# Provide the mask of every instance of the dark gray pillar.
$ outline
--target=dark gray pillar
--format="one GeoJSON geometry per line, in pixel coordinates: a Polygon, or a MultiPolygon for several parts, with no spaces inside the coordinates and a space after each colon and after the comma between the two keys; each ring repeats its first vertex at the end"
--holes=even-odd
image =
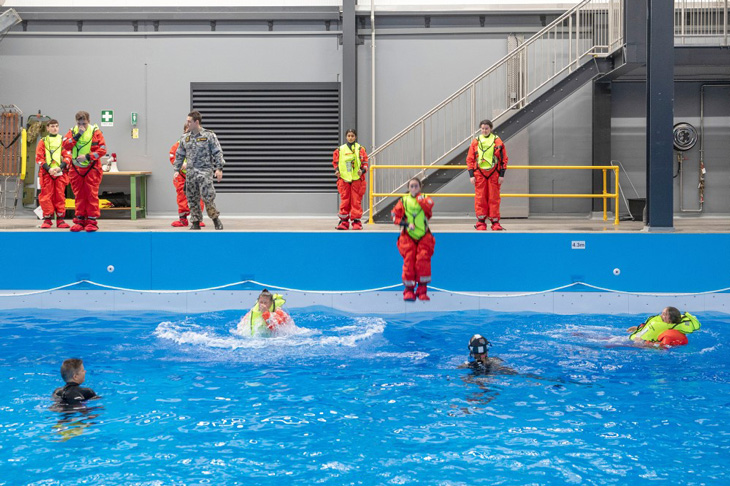
{"type": "MultiPolygon", "coordinates": [[[[592,164],[595,166],[601,166],[610,165],[611,155],[611,83],[593,82],[592,110],[592,164]]],[[[600,170],[593,170],[592,192],[599,195],[603,189],[603,172],[600,170]]],[[[597,212],[603,212],[603,200],[594,197],[592,211],[597,212]]],[[[611,192],[611,184],[612,174],[609,174],[607,179],[608,191],[611,192]]]]}
{"type": "Polygon", "coordinates": [[[355,10],[356,0],[343,0],[342,15],[342,50],[343,56],[341,90],[341,119],[340,121],[341,139],[344,140],[344,135],[346,130],[352,128],[356,129],[357,119],[357,73],[356,50],[357,33],[356,30],[356,15],[355,10]]]}
{"type": "Polygon", "coordinates": [[[647,88],[646,92],[647,106],[647,222],[648,230],[668,231],[673,229],[673,113],[674,91],[674,43],[673,24],[674,8],[668,8],[666,0],[647,0],[647,88]]]}

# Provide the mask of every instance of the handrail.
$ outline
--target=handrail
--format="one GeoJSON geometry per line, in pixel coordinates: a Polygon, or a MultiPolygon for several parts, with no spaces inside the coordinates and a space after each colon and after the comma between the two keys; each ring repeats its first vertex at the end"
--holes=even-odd
{"type": "MultiPolygon", "coordinates": [[[[378,183],[385,193],[396,194],[403,190],[407,180],[423,171],[421,165],[441,163],[467,147],[469,141],[477,131],[478,119],[485,118],[502,122],[524,108],[591,58],[610,56],[624,46],[624,0],[583,0],[560,16],[398,133],[373,151],[370,155],[371,166],[393,163],[404,165],[403,169],[379,177],[378,183]]],[[[730,0],[673,0],[675,45],[728,45],[728,17],[730,0]]],[[[365,209],[371,216],[385,199],[379,196],[365,209]]]]}
{"type": "Polygon", "coordinates": [[[543,35],[561,23],[577,9],[593,1],[594,0],[583,0],[582,2],[564,13],[538,32],[516,49],[503,57],[460,89],[430,110],[410,125],[394,136],[388,141],[373,151],[370,155],[371,158],[375,157],[402,135],[420,124],[423,120],[427,118],[468,90],[475,84],[507,62],[518,56],[520,52],[525,51],[529,45],[533,43],[543,35]]]}
{"type": "MultiPolygon", "coordinates": [[[[584,0],[564,13],[535,34],[516,49],[506,55],[454,93],[390,139],[371,153],[371,157],[375,157],[402,135],[418,125],[424,119],[431,115],[463,93],[476,83],[495,70],[500,65],[505,63],[527,49],[530,45],[536,42],[546,33],[562,22],[578,9],[594,0],[584,0]]],[[[707,26],[696,27],[698,34],[688,34],[686,30],[687,6],[688,0],[675,0],[675,37],[707,36],[707,26]],[[678,16],[680,21],[678,26],[676,21],[678,16]]],[[[727,45],[728,31],[727,13],[729,0],[710,0],[706,3],[713,3],[718,11],[722,10],[724,15],[720,16],[723,20],[723,31],[721,35],[725,41],[723,45],[727,45]]],[[[703,0],[689,0],[690,9],[694,3],[696,10],[714,8],[710,5],[706,5],[703,0]],[[699,3],[699,7],[695,6],[699,3]]],[[[615,43],[612,43],[608,46],[609,50],[615,43]]],[[[622,34],[615,37],[622,38],[622,34]]],[[[705,19],[699,17],[700,21],[705,19]]]]}
{"type": "MultiPolygon", "coordinates": [[[[603,198],[603,220],[607,222],[607,199],[614,199],[614,225],[619,225],[619,167],[611,165],[605,166],[567,166],[547,165],[543,166],[513,165],[509,169],[534,170],[603,170],[603,185],[601,194],[530,194],[526,193],[506,194],[500,194],[501,197],[553,198],[603,198]],[[607,181],[607,170],[613,171],[615,179],[615,186],[613,194],[608,192],[607,181]]],[[[374,169],[389,169],[420,168],[424,170],[465,170],[467,165],[424,165],[418,166],[402,165],[371,165],[369,171],[369,201],[371,208],[374,197],[401,197],[403,194],[385,193],[377,193],[374,188],[374,169]]],[[[475,193],[431,193],[429,197],[474,197],[475,193]]],[[[374,224],[374,216],[372,210],[369,215],[368,224],[374,224]]]]}
{"type": "MultiPolygon", "coordinates": [[[[546,92],[555,81],[579,67],[584,60],[599,56],[609,56],[623,45],[623,0],[583,0],[560,16],[443,101],[430,110],[371,153],[371,166],[386,164],[395,161],[410,167],[386,181],[379,181],[385,190],[395,193],[403,188],[404,181],[417,174],[416,166],[425,164],[428,159],[434,165],[464,146],[476,132],[477,117],[487,117],[494,121],[504,119],[526,106],[532,98],[546,92]]],[[[370,205],[367,210],[371,214],[382,199],[370,205]]]]}
{"type": "Polygon", "coordinates": [[[674,0],[674,27],[675,45],[717,45],[728,46],[728,6],[729,0],[674,0]]]}

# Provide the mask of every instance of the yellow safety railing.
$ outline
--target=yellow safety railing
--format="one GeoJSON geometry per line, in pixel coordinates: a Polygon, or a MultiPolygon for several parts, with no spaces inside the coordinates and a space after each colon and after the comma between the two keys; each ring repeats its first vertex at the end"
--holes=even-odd
{"type": "MultiPolygon", "coordinates": [[[[619,166],[539,166],[511,165],[508,169],[541,170],[603,170],[603,186],[601,194],[501,194],[501,197],[554,198],[603,198],[603,220],[607,222],[607,199],[614,199],[615,226],[619,224],[618,206],[619,202],[619,166]],[[609,194],[607,183],[607,173],[610,169],[615,174],[615,192],[609,194]]],[[[450,170],[465,170],[467,165],[370,165],[369,170],[369,224],[374,224],[374,217],[372,209],[375,197],[399,197],[403,194],[391,193],[376,193],[374,186],[374,171],[382,169],[414,169],[437,170],[445,169],[450,170]]],[[[474,197],[475,193],[432,193],[430,197],[474,197]]]]}
{"type": "Polygon", "coordinates": [[[27,166],[27,132],[24,127],[21,132],[21,171],[19,184],[22,184],[22,182],[25,178],[27,166]]]}

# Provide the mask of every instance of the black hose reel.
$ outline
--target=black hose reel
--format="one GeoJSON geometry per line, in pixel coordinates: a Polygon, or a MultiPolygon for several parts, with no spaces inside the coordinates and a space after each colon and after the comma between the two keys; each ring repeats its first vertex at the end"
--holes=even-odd
{"type": "Polygon", "coordinates": [[[673,143],[675,150],[682,152],[692,149],[698,140],[698,133],[695,127],[690,124],[685,122],[674,124],[673,131],[673,143]]]}

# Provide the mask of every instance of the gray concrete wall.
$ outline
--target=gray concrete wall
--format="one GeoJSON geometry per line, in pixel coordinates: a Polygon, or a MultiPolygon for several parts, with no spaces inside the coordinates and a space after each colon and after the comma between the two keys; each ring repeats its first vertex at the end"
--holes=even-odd
{"type": "MultiPolygon", "coordinates": [[[[375,61],[376,83],[376,146],[381,145],[484,71],[507,54],[506,35],[493,35],[471,36],[462,35],[446,36],[411,36],[383,35],[376,37],[375,61]]],[[[358,131],[360,138],[372,146],[371,127],[371,44],[369,36],[358,49],[358,131]]]]}
{"type": "MultiPolygon", "coordinates": [[[[102,108],[115,111],[115,126],[102,129],[110,151],[118,154],[120,170],[149,170],[153,172],[148,189],[150,212],[174,215],[177,211],[168,153],[171,146],[179,137],[190,106],[190,82],[337,82],[340,74],[341,56],[336,36],[267,37],[215,37],[211,36],[149,37],[8,36],[0,43],[0,103],[18,105],[25,114],[41,112],[59,119],[64,132],[73,125],[75,111],[88,110],[97,124],[102,108]],[[131,139],[130,112],[139,112],[140,139],[131,139]],[[83,53],[83,60],[75,58],[83,53]]],[[[274,213],[331,214],[336,211],[336,194],[296,194],[292,195],[220,194],[217,200],[223,214],[270,214],[274,213]]],[[[297,127],[282,127],[282,139],[288,131],[297,127]]],[[[105,182],[103,189],[114,189],[105,182]]]]}
{"type": "MultiPolygon", "coordinates": [[[[549,113],[537,120],[528,127],[531,165],[555,165],[568,166],[591,165],[592,149],[592,101],[592,88],[589,83],[565,100],[549,113]]],[[[592,170],[532,170],[530,174],[529,193],[534,194],[566,194],[577,193],[588,194],[592,193],[592,170]]],[[[530,215],[563,214],[589,215],[591,211],[591,200],[570,198],[530,198],[530,215]]]]}
{"type": "MultiPolygon", "coordinates": [[[[190,82],[331,82],[340,80],[342,55],[336,35],[296,36],[162,36],[158,37],[124,36],[117,37],[68,35],[71,24],[33,22],[29,30],[37,32],[58,32],[57,36],[8,35],[0,46],[0,82],[3,86],[1,103],[17,104],[27,115],[41,111],[60,120],[63,132],[73,125],[73,114],[82,108],[90,113],[97,124],[102,108],[115,111],[115,126],[103,128],[110,152],[117,152],[120,170],[149,170],[153,172],[148,188],[150,213],[175,215],[176,207],[168,155],[169,148],[176,141],[190,106],[190,82]],[[62,68],[75,53],[87,49],[91,52],[77,68],[62,68]],[[140,139],[131,139],[130,115],[133,111],[139,114],[140,139]],[[99,75],[87,76],[92,70],[99,75]]],[[[506,37],[500,34],[473,36],[383,36],[378,38],[376,55],[377,139],[382,143],[506,54],[506,37]]],[[[218,199],[223,214],[289,214],[328,215],[336,211],[337,195],[331,194],[219,194],[218,199]]],[[[371,99],[370,38],[358,48],[358,129],[362,143],[371,149],[371,99]]],[[[115,183],[107,178],[103,190],[126,190],[125,182],[115,183]]],[[[176,25],[175,29],[186,32],[197,30],[191,25],[176,25]]],[[[103,25],[95,24],[84,29],[103,32],[103,25]]],[[[174,28],[162,25],[160,31],[174,28]]],[[[106,27],[120,30],[118,25],[106,27]]]]}
{"type": "MultiPolygon", "coordinates": [[[[205,33],[207,23],[162,25],[160,31],[181,31],[179,35],[158,36],[106,35],[100,36],[76,35],[74,22],[31,22],[29,30],[53,35],[8,35],[0,44],[0,104],[17,104],[27,115],[40,111],[58,118],[65,131],[72,125],[74,112],[87,109],[97,123],[102,109],[115,110],[115,126],[103,129],[110,149],[118,154],[120,169],[153,171],[149,186],[149,207],[152,214],[174,215],[176,207],[167,152],[177,138],[190,105],[190,82],[338,82],[341,77],[342,54],[336,32],[295,35],[247,32],[243,35],[212,35],[205,33]],[[140,139],[132,140],[129,116],[132,111],[139,112],[140,139]],[[198,30],[200,35],[181,33],[198,30]]],[[[501,33],[410,35],[406,28],[376,37],[376,143],[380,145],[506,54],[506,34],[501,33]]],[[[537,165],[557,164],[582,165],[591,161],[591,89],[586,86],[507,144],[512,164],[537,165]]],[[[612,157],[622,162],[642,198],[645,194],[644,83],[614,83],[612,157]]],[[[730,181],[727,157],[730,141],[727,132],[730,122],[730,88],[709,90],[706,102],[706,214],[730,214],[730,196],[725,189],[730,181]]],[[[336,212],[337,194],[220,194],[219,204],[224,214],[283,214],[330,215],[336,212]]],[[[358,49],[358,127],[361,143],[372,150],[371,122],[370,37],[364,35],[358,49]]],[[[505,200],[505,215],[529,215],[590,214],[591,205],[588,199],[505,200]]],[[[532,171],[527,182],[530,192],[592,192],[590,171],[566,172],[532,171]]],[[[699,83],[678,83],[676,91],[676,121],[688,121],[699,128],[699,83]]],[[[696,178],[699,146],[686,154],[685,207],[697,208],[696,178]]],[[[439,202],[446,215],[473,214],[473,201],[462,199],[439,202]]],[[[463,176],[446,189],[457,193],[471,189],[463,176]]],[[[106,30],[121,31],[121,26],[96,24],[87,28],[98,32],[106,30]]],[[[505,186],[505,192],[522,192],[525,180],[513,187],[505,186]]],[[[508,174],[508,184],[519,182],[514,170],[508,174]]],[[[282,127],[282,139],[296,127],[282,127]]],[[[312,30],[314,26],[302,24],[296,30],[312,30]]],[[[678,196],[675,190],[675,211],[679,214],[678,196]]],[[[151,29],[150,23],[141,23],[141,30],[151,29]]]]}
{"type": "MultiPolygon", "coordinates": [[[[674,180],[674,206],[675,216],[696,217],[703,215],[730,215],[730,194],[727,189],[730,184],[730,99],[730,87],[705,89],[705,149],[704,160],[706,172],[704,213],[681,212],[679,204],[679,176],[674,180]]],[[[622,82],[613,84],[612,95],[613,101],[612,158],[619,160],[625,168],[622,185],[627,197],[636,197],[627,180],[632,182],[642,198],[646,196],[646,163],[645,84],[640,82],[622,82]]],[[[700,132],[700,93],[702,83],[690,82],[675,83],[675,123],[686,122],[692,124],[700,132]]],[[[684,181],[684,209],[699,209],[698,188],[697,190],[700,152],[700,141],[694,148],[684,153],[687,160],[683,163],[684,181]]],[[[677,172],[676,151],[673,171],[677,172]]]]}

